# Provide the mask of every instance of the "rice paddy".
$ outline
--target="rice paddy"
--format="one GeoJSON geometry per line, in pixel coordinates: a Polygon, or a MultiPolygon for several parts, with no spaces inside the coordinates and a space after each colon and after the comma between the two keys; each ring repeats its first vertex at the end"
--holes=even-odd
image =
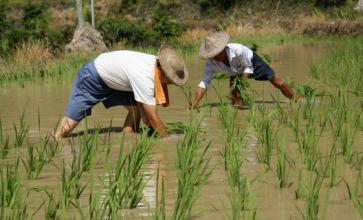
{"type": "MultiPolygon", "coordinates": [[[[359,39],[345,39],[345,44],[330,50],[331,45],[339,44],[341,40],[316,45],[305,42],[301,44],[296,43],[277,46],[260,50],[272,57],[272,66],[281,77],[289,76],[291,83],[301,98],[298,102],[289,102],[266,82],[247,81],[252,85],[243,84],[239,89],[246,90],[246,96],[242,97],[250,109],[241,111],[233,107],[228,99],[228,79],[215,79],[204,103],[195,112],[186,109],[202,72],[203,64],[197,57],[185,58],[192,74],[190,83],[183,88],[170,87],[171,108],[160,108],[160,116],[166,123],[172,139],[164,141],[148,136],[147,128],[134,135],[123,135],[121,126],[125,111],[120,108],[105,110],[99,106],[94,107],[93,115],[82,123],[71,138],[60,141],[54,140],[54,130],[57,126],[57,120],[65,109],[70,86],[63,83],[54,85],[50,76],[47,81],[21,87],[16,84],[4,85],[1,93],[0,128],[0,219],[216,219],[363,219],[363,153],[361,147],[363,143],[363,89],[362,73],[363,48],[359,39]],[[306,61],[306,57],[292,57],[305,65],[293,72],[295,64],[279,63],[292,56],[291,50],[299,54],[305,51],[307,56],[318,53],[319,45],[327,49],[312,63],[306,61]]],[[[68,69],[50,70],[55,74],[62,73],[55,80],[69,80],[75,72],[66,76],[62,72],[73,71],[74,66],[68,69]]],[[[66,65],[77,66],[79,61],[69,62],[65,60],[66,65]]]]}

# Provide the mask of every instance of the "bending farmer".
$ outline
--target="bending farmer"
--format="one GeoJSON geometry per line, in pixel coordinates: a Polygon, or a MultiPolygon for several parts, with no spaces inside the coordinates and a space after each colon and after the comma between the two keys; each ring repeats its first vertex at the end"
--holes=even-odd
{"type": "Polygon", "coordinates": [[[144,53],[129,51],[116,51],[101,54],[93,61],[83,66],[80,70],[74,83],[69,100],[67,109],[65,114],[56,133],[56,138],[67,137],[83,118],[91,114],[91,108],[100,102],[107,108],[118,105],[122,105],[126,107],[128,112],[124,122],[123,132],[129,133],[137,131],[141,117],[145,124],[152,127],[160,137],[168,137],[167,130],[157,114],[156,105],[168,106],[169,100],[167,86],[168,84],[183,85],[188,79],[189,75],[185,64],[181,56],[180,57],[172,47],[161,47],[158,57],[144,53]]]}
{"type": "MultiPolygon", "coordinates": [[[[228,43],[229,39],[229,35],[225,32],[214,32],[207,37],[200,47],[199,54],[202,58],[207,59],[203,77],[196,91],[195,98],[190,107],[194,109],[198,104],[204,95],[207,88],[214,76],[215,72],[222,72],[230,75],[230,86],[232,86],[236,75],[242,75],[245,79],[250,78],[257,80],[261,80],[265,81],[268,80],[286,96],[291,99],[295,99],[293,90],[282,80],[278,78],[271,67],[267,64],[255,53],[250,49],[242,44],[232,43],[228,43]]],[[[232,104],[243,109],[244,104],[240,98],[240,93],[235,87],[231,92],[232,104]]]]}

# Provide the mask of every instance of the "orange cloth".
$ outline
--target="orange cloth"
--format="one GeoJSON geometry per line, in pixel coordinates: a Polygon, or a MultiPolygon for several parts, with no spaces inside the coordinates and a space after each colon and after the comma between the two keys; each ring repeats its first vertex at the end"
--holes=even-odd
{"type": "Polygon", "coordinates": [[[161,105],[164,107],[165,107],[169,105],[169,100],[167,84],[162,84],[161,81],[160,77],[161,71],[160,73],[158,66],[157,68],[157,63],[155,63],[154,70],[154,94],[156,102],[157,105],[161,105]]]}

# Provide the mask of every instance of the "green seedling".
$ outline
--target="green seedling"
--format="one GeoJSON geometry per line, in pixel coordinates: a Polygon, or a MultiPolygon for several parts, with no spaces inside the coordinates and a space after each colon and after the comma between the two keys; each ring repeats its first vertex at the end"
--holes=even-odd
{"type": "Polygon", "coordinates": [[[258,160],[263,163],[269,168],[270,168],[271,159],[272,153],[272,151],[274,147],[276,134],[276,130],[274,129],[272,117],[274,112],[268,112],[265,106],[259,106],[258,108],[259,116],[257,119],[256,127],[257,133],[258,138],[261,144],[261,148],[257,153],[258,160]]]}
{"type": "Polygon", "coordinates": [[[127,155],[124,155],[124,137],[122,139],[116,168],[110,170],[108,175],[109,181],[108,197],[106,206],[108,207],[108,216],[114,215],[118,209],[130,208],[128,209],[136,208],[143,196],[143,190],[145,187],[146,182],[143,170],[150,158],[151,154],[151,145],[154,143],[148,138],[146,130],[138,138],[136,146],[133,147],[127,155]]]}
{"type": "Polygon", "coordinates": [[[288,187],[289,185],[288,179],[289,173],[288,160],[286,156],[285,145],[285,131],[282,131],[278,147],[278,158],[276,167],[276,171],[280,188],[288,187]]]}
{"type": "Polygon", "coordinates": [[[24,110],[21,116],[20,115],[19,124],[19,128],[14,122],[13,125],[15,133],[15,142],[14,146],[17,147],[21,146],[24,142],[25,139],[28,135],[28,129],[26,125],[24,120],[25,112],[24,110]]]}
{"type": "Polygon", "coordinates": [[[45,165],[47,161],[45,151],[44,149],[38,150],[39,149],[34,149],[34,147],[32,144],[28,143],[27,147],[28,151],[28,156],[26,160],[22,159],[23,164],[26,170],[27,176],[29,179],[33,179],[38,177],[41,171],[45,165]]]}
{"type": "Polygon", "coordinates": [[[0,168],[0,175],[1,179],[0,184],[0,198],[1,216],[4,216],[5,208],[7,207],[11,209],[14,208],[20,208],[21,204],[20,180],[19,173],[19,158],[16,162],[15,166],[11,166],[7,165],[5,169],[5,167],[0,168]]]}
{"type": "Polygon", "coordinates": [[[176,165],[178,180],[177,193],[174,210],[171,219],[178,220],[185,219],[189,219],[193,205],[199,193],[201,188],[207,181],[211,173],[209,166],[209,160],[211,159],[206,156],[211,143],[207,144],[205,148],[201,150],[200,149],[202,143],[198,135],[201,120],[197,120],[189,126],[183,139],[177,146],[177,152],[176,165]]]}
{"type": "Polygon", "coordinates": [[[156,220],[165,220],[166,218],[166,214],[165,205],[166,207],[165,198],[165,182],[164,177],[161,177],[161,187],[160,184],[159,166],[158,166],[156,178],[156,192],[155,196],[156,200],[156,206],[153,215],[153,219],[156,220]]]}

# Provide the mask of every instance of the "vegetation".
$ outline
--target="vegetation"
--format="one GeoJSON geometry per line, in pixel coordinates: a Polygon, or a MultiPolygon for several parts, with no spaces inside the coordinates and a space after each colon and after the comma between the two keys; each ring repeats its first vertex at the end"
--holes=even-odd
{"type": "MultiPolygon", "coordinates": [[[[362,184],[362,151],[359,147],[363,129],[363,85],[362,70],[363,50],[361,46],[362,37],[302,37],[298,35],[276,35],[265,37],[238,37],[231,35],[251,47],[269,44],[279,44],[290,41],[323,42],[332,47],[331,52],[324,60],[310,67],[311,80],[300,84],[289,82],[302,98],[299,102],[286,104],[273,96],[273,109],[265,103],[257,103],[249,96],[242,97],[244,102],[250,105],[248,112],[236,110],[224,97],[220,86],[221,80],[214,86],[218,101],[217,108],[210,107],[208,116],[196,120],[195,112],[190,111],[191,123],[176,122],[167,124],[169,132],[180,138],[166,141],[171,150],[176,144],[175,169],[166,169],[176,173],[177,185],[171,187],[169,176],[161,175],[160,164],[156,173],[155,204],[146,202],[145,194],[146,184],[154,180],[155,176],[144,171],[154,170],[154,152],[163,149],[154,138],[147,137],[147,128],[135,137],[112,138],[112,120],[105,135],[99,125],[90,130],[86,120],[84,133],[61,143],[54,140],[53,133],[41,132],[41,117],[38,110],[38,128],[33,130],[25,111],[15,120],[8,122],[5,114],[0,119],[0,219],[13,219],[43,218],[50,219],[116,219],[127,216],[128,211],[147,207],[155,219],[190,219],[201,210],[193,207],[210,179],[215,180],[212,176],[212,161],[222,172],[221,182],[226,185],[226,193],[229,204],[221,212],[227,213],[229,219],[257,219],[265,207],[259,205],[261,185],[278,191],[282,199],[294,197],[293,203],[304,220],[327,219],[331,191],[348,188],[342,196],[351,199],[345,205],[356,211],[356,216],[363,217],[362,184]],[[216,112],[220,123],[222,139],[207,127],[216,112]],[[49,187],[43,182],[50,168],[60,182],[49,187]],[[42,203],[34,205],[33,197],[41,199],[42,203]],[[206,142],[209,137],[217,139],[216,143],[206,142]],[[214,152],[220,152],[221,157],[212,157],[214,152]],[[175,198],[167,196],[176,191],[175,198]]],[[[96,54],[61,54],[64,43],[69,41],[75,27],[74,23],[57,28],[53,27],[51,8],[56,7],[57,3],[41,4],[37,1],[17,1],[0,1],[0,37],[2,60],[0,66],[0,84],[16,82],[22,85],[27,81],[49,80],[70,81],[80,66],[96,54]],[[17,11],[16,16],[8,13],[13,10],[17,11]]],[[[198,49],[197,38],[187,42],[184,37],[192,37],[190,29],[202,27],[180,18],[184,12],[181,1],[130,1],[110,1],[115,6],[96,16],[97,29],[101,31],[107,44],[112,47],[130,47],[155,54],[161,41],[176,43],[178,51],[188,55],[194,55],[198,49]],[[145,11],[145,16],[140,16],[137,11],[145,11]]],[[[325,16],[331,18],[359,19],[360,15],[349,11],[353,2],[348,0],[271,1],[263,5],[258,1],[245,0],[243,6],[262,17],[264,10],[271,12],[271,6],[277,11],[275,16],[279,17],[279,11],[291,12],[288,6],[311,9],[313,16],[325,16]]],[[[218,1],[190,0],[191,6],[198,7],[201,19],[214,19],[209,27],[204,27],[203,31],[230,28],[230,22],[243,17],[239,14],[241,1],[218,1]],[[229,22],[221,23],[217,14],[227,15],[234,11],[235,18],[225,18],[229,22]]],[[[247,96],[251,89],[247,83],[238,79],[234,85],[247,96]]],[[[188,102],[192,101],[192,87],[185,86],[182,90],[188,102]]],[[[73,7],[74,1],[63,0],[64,7],[73,7]]],[[[84,12],[88,17],[89,7],[86,3],[84,12]]],[[[206,205],[201,208],[210,210],[206,205]]]]}

